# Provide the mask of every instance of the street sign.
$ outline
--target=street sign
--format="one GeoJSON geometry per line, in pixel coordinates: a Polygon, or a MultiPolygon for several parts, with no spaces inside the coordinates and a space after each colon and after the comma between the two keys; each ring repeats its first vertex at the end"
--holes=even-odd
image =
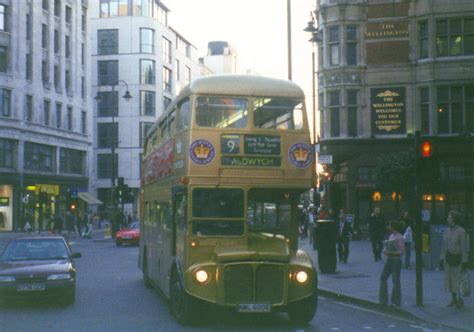
{"type": "Polygon", "coordinates": [[[333,162],[333,156],[328,154],[319,154],[318,157],[318,163],[321,164],[325,165],[334,163],[333,162]]]}

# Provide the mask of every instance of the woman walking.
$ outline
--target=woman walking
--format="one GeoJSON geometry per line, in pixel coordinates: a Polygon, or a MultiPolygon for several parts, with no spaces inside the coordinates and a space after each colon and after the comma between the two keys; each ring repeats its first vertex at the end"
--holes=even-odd
{"type": "Polygon", "coordinates": [[[467,240],[466,231],[460,226],[461,220],[461,213],[454,211],[450,211],[447,220],[449,228],[445,231],[440,259],[445,271],[445,289],[451,293],[452,298],[450,304],[447,306],[455,306],[458,308],[462,308],[464,304],[461,291],[461,276],[468,266],[467,240]]]}

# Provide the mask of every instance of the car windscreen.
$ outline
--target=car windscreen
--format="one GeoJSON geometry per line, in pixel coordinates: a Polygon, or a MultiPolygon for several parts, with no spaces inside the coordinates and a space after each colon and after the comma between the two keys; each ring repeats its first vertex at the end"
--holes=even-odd
{"type": "Polygon", "coordinates": [[[59,239],[23,239],[21,240],[12,240],[6,247],[1,257],[1,260],[6,261],[38,260],[68,259],[69,259],[69,255],[68,250],[63,240],[59,239]]]}

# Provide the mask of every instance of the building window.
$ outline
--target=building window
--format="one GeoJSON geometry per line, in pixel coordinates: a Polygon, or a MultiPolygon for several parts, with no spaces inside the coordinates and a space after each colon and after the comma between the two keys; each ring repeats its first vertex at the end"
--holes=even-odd
{"type": "Polygon", "coordinates": [[[8,31],[7,20],[7,11],[8,7],[4,5],[0,5],[0,30],[4,31],[8,31]]]}
{"type": "Polygon", "coordinates": [[[60,17],[61,11],[61,0],[55,0],[54,3],[54,14],[56,17],[60,17]]]}
{"type": "Polygon", "coordinates": [[[346,28],[346,57],[347,65],[357,65],[357,28],[358,27],[352,26],[346,28]]]}
{"type": "Polygon", "coordinates": [[[70,106],[68,106],[67,109],[67,130],[72,131],[73,131],[73,108],[70,106]]]}
{"type": "Polygon", "coordinates": [[[38,144],[29,142],[25,142],[24,151],[24,168],[29,170],[51,172],[55,171],[55,147],[47,145],[38,144]]]}
{"type": "Polygon", "coordinates": [[[191,80],[191,68],[189,66],[185,66],[185,74],[184,83],[186,84],[190,84],[191,80]]]}
{"type": "Polygon", "coordinates": [[[173,100],[167,97],[163,97],[163,110],[166,110],[171,103],[172,101],[173,100]]]}
{"type": "Polygon", "coordinates": [[[442,86],[437,88],[437,99],[438,133],[442,134],[453,133],[472,132],[474,128],[474,117],[473,113],[474,99],[473,95],[474,91],[474,85],[468,85],[466,86],[442,86]]]}
{"type": "Polygon", "coordinates": [[[0,138],[0,168],[13,168],[14,166],[14,141],[7,139],[0,138]]]}
{"type": "Polygon", "coordinates": [[[180,62],[177,58],[175,61],[175,73],[176,81],[179,81],[180,79],[180,62]]]}
{"type": "Polygon", "coordinates": [[[420,51],[419,49],[420,54],[420,58],[427,58],[429,53],[428,34],[428,22],[424,21],[419,23],[419,43],[420,51]]]}
{"type": "Polygon", "coordinates": [[[328,94],[330,94],[330,98],[329,102],[330,102],[329,108],[330,114],[331,137],[338,137],[340,134],[340,125],[339,127],[340,119],[340,91],[333,91],[328,94]]]}
{"type": "Polygon", "coordinates": [[[135,14],[135,15],[140,16],[152,17],[153,15],[153,1],[151,0],[135,0],[136,5],[135,14]]]}
{"type": "Polygon", "coordinates": [[[357,136],[358,134],[358,122],[357,124],[358,116],[357,117],[358,109],[358,91],[348,91],[347,94],[347,113],[348,111],[347,118],[347,124],[348,136],[353,137],[357,136]]]}
{"type": "Polygon", "coordinates": [[[49,9],[49,1],[47,0],[42,0],[42,9],[46,11],[50,10],[49,9]]]}
{"type": "Polygon", "coordinates": [[[66,58],[70,58],[71,54],[71,47],[70,36],[67,36],[66,34],[65,39],[65,56],[66,58]]]}
{"type": "Polygon", "coordinates": [[[320,130],[319,134],[321,137],[325,137],[324,134],[324,92],[320,92],[318,95],[318,108],[320,117],[319,120],[320,126],[320,130]]]}
{"type": "Polygon", "coordinates": [[[30,53],[27,53],[26,56],[26,60],[25,77],[27,80],[31,80],[32,78],[32,57],[30,53]]]}
{"type": "Polygon", "coordinates": [[[86,152],[83,151],[64,148],[60,148],[60,173],[81,174],[85,174],[85,170],[86,152]]]}
{"type": "Polygon", "coordinates": [[[154,12],[154,18],[156,18],[162,25],[167,26],[168,26],[167,15],[167,10],[166,10],[160,6],[157,6],[156,10],[154,12]]]}
{"type": "Polygon", "coordinates": [[[162,60],[163,62],[168,64],[172,64],[172,56],[171,58],[172,52],[172,46],[171,41],[164,37],[162,39],[163,46],[162,51],[162,60]]]}
{"type": "Polygon", "coordinates": [[[141,28],[140,31],[140,52],[143,53],[148,53],[153,54],[154,52],[154,30],[145,28],[141,28]]]}
{"type": "Polygon", "coordinates": [[[49,88],[49,73],[48,62],[45,60],[43,60],[42,63],[42,81],[44,86],[49,88]]]}
{"type": "Polygon", "coordinates": [[[48,100],[44,100],[43,105],[43,112],[44,118],[43,118],[45,127],[50,125],[50,101],[48,100]]]}
{"type": "Polygon", "coordinates": [[[115,30],[98,30],[98,55],[118,54],[118,30],[114,29],[115,30]]]}
{"type": "Polygon", "coordinates": [[[55,65],[54,68],[54,83],[56,90],[56,91],[60,92],[61,88],[60,83],[60,70],[59,66],[55,65]]]}
{"type": "Polygon", "coordinates": [[[140,115],[144,115],[153,116],[155,115],[155,92],[149,91],[140,91],[140,115]]]}
{"type": "MultiPolygon", "coordinates": [[[[103,179],[111,178],[112,174],[112,155],[110,154],[98,154],[97,157],[97,161],[98,163],[97,168],[97,172],[98,178],[103,179]]],[[[118,162],[118,156],[119,155],[115,154],[114,163],[114,169],[117,170],[118,162]]]]}
{"type": "Polygon", "coordinates": [[[82,134],[86,134],[87,132],[87,113],[86,111],[82,111],[81,114],[81,132],[82,134]]]}
{"type": "Polygon", "coordinates": [[[58,103],[56,103],[56,128],[60,129],[62,126],[62,104],[58,103]]]}
{"type": "Polygon", "coordinates": [[[6,73],[8,69],[8,48],[5,46],[0,46],[0,72],[6,73]]]}
{"type": "Polygon", "coordinates": [[[98,116],[101,117],[107,117],[118,116],[118,92],[114,92],[114,101],[112,98],[112,92],[100,92],[102,99],[98,104],[98,116]]]}
{"type": "Polygon", "coordinates": [[[464,19],[460,19],[437,20],[436,23],[436,34],[437,56],[451,56],[474,55],[474,18],[464,19]]]}
{"type": "Polygon", "coordinates": [[[98,61],[98,81],[99,85],[114,85],[118,80],[118,61],[116,60],[110,60],[106,61],[98,61]]]}
{"type": "Polygon", "coordinates": [[[42,48],[45,49],[48,47],[48,29],[46,24],[42,24],[42,48]]]}
{"type": "Polygon", "coordinates": [[[26,14],[26,39],[27,41],[31,40],[31,16],[30,14],[26,14]]]}
{"type": "Polygon", "coordinates": [[[33,97],[30,95],[26,95],[25,98],[25,121],[32,122],[33,120],[33,97]]]}
{"type": "Polygon", "coordinates": [[[112,146],[117,147],[118,145],[118,123],[98,123],[98,148],[112,148],[112,146]]]}
{"type": "Polygon", "coordinates": [[[85,78],[83,75],[81,78],[81,98],[85,99],[86,97],[86,89],[85,78]]]}
{"type": "Polygon", "coordinates": [[[65,70],[65,82],[66,92],[69,93],[71,92],[71,77],[70,72],[69,70],[65,70]]]}
{"type": "Polygon", "coordinates": [[[155,84],[155,62],[151,60],[140,60],[140,84],[155,84]]]}
{"type": "Polygon", "coordinates": [[[0,115],[4,117],[11,117],[11,90],[4,89],[0,89],[1,94],[0,99],[1,97],[0,109],[0,115]]]}
{"type": "Polygon", "coordinates": [[[128,16],[128,0],[100,0],[100,7],[101,13],[100,13],[102,18],[120,16],[128,16]]]}
{"type": "Polygon", "coordinates": [[[163,67],[162,80],[163,78],[163,91],[171,93],[171,79],[172,75],[171,70],[165,67],[163,67]]]}
{"type": "Polygon", "coordinates": [[[421,133],[427,136],[430,132],[430,128],[429,103],[429,88],[427,87],[423,87],[419,89],[420,95],[420,107],[421,129],[421,133]]]}
{"type": "Polygon", "coordinates": [[[330,64],[331,66],[335,66],[339,65],[340,61],[339,56],[339,27],[333,27],[329,28],[329,48],[330,64]]]}
{"type": "Polygon", "coordinates": [[[72,22],[72,8],[70,6],[66,6],[65,9],[65,18],[66,24],[71,24],[72,22]]]}
{"type": "Polygon", "coordinates": [[[368,167],[359,167],[357,170],[357,179],[360,181],[375,181],[375,173],[374,168],[368,167]]]}
{"type": "Polygon", "coordinates": [[[145,136],[149,129],[152,127],[153,123],[154,122],[140,122],[140,147],[143,147],[143,144],[145,140],[145,136]]]}
{"type": "Polygon", "coordinates": [[[59,45],[59,32],[56,28],[54,31],[54,53],[57,54],[60,52],[59,45]]]}
{"type": "Polygon", "coordinates": [[[84,7],[82,10],[81,21],[81,28],[82,32],[86,32],[87,20],[87,11],[84,7]]]}

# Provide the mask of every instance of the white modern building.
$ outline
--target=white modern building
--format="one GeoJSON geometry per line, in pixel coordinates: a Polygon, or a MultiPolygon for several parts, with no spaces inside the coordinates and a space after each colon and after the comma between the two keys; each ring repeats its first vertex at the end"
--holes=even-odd
{"type": "Polygon", "coordinates": [[[94,116],[93,171],[91,183],[99,199],[110,206],[112,199],[111,192],[112,178],[123,178],[125,184],[132,188],[135,199],[133,204],[126,206],[127,211],[134,214],[138,212],[137,200],[140,184],[140,170],[143,138],[147,130],[164,110],[181,88],[195,78],[201,75],[201,69],[197,59],[197,49],[175,30],[168,26],[169,9],[159,0],[102,0],[90,2],[91,31],[92,87],[93,97],[99,93],[103,99],[94,106],[94,116]],[[128,91],[133,98],[127,100],[121,97],[128,91]]]}
{"type": "Polygon", "coordinates": [[[228,41],[210,41],[208,45],[207,55],[200,59],[201,63],[211,70],[214,74],[237,74],[240,70],[238,62],[238,55],[235,49],[229,45],[228,41]]]}
{"type": "Polygon", "coordinates": [[[86,191],[88,186],[89,160],[92,141],[92,119],[89,76],[90,70],[88,28],[88,0],[0,0],[0,231],[20,229],[27,217],[34,228],[47,228],[51,214],[64,215],[66,210],[70,208],[77,192],[86,191]]]}

